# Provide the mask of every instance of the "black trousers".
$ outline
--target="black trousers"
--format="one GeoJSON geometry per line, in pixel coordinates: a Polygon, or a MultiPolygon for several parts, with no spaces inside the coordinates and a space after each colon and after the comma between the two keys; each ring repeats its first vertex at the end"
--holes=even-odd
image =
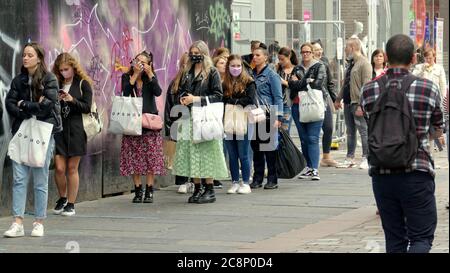
{"type": "Polygon", "coordinates": [[[270,151],[265,151],[268,149],[261,149],[264,144],[268,144],[272,141],[269,139],[264,139],[262,140],[258,134],[259,126],[265,126],[266,132],[270,132],[271,123],[269,118],[265,123],[261,123],[256,125],[255,136],[251,142],[251,146],[253,153],[253,162],[254,168],[253,183],[262,184],[264,179],[264,174],[266,163],[268,170],[268,177],[267,182],[273,184],[277,184],[278,182],[276,163],[276,150],[270,151]]]}
{"type": "Polygon", "coordinates": [[[428,173],[416,171],[416,172],[405,174],[381,175],[373,176],[373,189],[379,210],[386,241],[386,253],[428,253],[431,249],[437,224],[437,215],[435,195],[435,179],[428,173]]]}

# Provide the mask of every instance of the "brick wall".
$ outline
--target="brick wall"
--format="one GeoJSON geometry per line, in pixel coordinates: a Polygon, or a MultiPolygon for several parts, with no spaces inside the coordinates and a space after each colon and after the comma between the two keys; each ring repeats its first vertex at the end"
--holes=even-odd
{"type": "Polygon", "coordinates": [[[354,20],[358,21],[363,23],[364,27],[364,31],[360,36],[361,39],[368,35],[367,29],[368,27],[368,10],[366,0],[345,0],[341,1],[342,5],[341,10],[341,18],[345,23],[346,34],[346,38],[348,38],[354,33],[355,29],[354,24],[354,20]]]}

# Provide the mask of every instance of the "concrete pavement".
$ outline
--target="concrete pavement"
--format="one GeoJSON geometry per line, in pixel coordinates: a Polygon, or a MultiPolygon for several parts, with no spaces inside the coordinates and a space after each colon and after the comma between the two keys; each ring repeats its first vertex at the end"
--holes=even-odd
{"type": "MultiPolygon", "coordinates": [[[[49,214],[49,218],[45,223],[45,238],[30,238],[32,216],[27,214],[25,222],[26,237],[15,239],[0,238],[0,253],[22,252],[65,252],[78,251],[83,253],[150,252],[178,253],[217,252],[233,253],[240,252],[287,252],[291,253],[304,252],[384,252],[384,237],[379,218],[375,213],[376,209],[369,177],[366,170],[326,168],[321,170],[321,181],[284,180],[280,182],[280,189],[271,191],[259,189],[246,196],[225,194],[230,182],[225,183],[224,189],[217,191],[217,203],[202,205],[186,203],[189,196],[175,193],[178,187],[174,186],[155,192],[155,204],[131,204],[132,195],[127,195],[76,204],[76,216],[69,218],[49,214]]],[[[449,236],[448,210],[444,209],[448,198],[449,181],[447,160],[444,152],[437,155],[437,162],[442,168],[438,171],[436,195],[437,195],[439,220],[433,252],[449,252],[448,240],[449,236]]],[[[2,233],[10,224],[11,218],[0,218],[0,229],[2,233]]],[[[343,160],[345,154],[341,150],[333,153],[336,159],[343,160]]]]}

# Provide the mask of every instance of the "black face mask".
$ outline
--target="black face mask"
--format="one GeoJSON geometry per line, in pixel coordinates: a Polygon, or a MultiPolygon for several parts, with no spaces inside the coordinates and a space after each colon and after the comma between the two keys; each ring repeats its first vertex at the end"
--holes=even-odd
{"type": "Polygon", "coordinates": [[[190,58],[192,63],[197,64],[203,62],[204,58],[204,56],[202,55],[192,55],[191,53],[190,58]]]}

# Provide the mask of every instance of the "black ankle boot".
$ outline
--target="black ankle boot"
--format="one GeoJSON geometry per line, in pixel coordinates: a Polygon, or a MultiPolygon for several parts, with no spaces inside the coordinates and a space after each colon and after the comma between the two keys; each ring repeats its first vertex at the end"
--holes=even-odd
{"type": "Polygon", "coordinates": [[[189,198],[188,203],[198,203],[198,201],[200,197],[202,192],[201,189],[201,184],[195,184],[195,189],[193,195],[189,198]]]}
{"type": "Polygon", "coordinates": [[[214,188],[214,185],[212,184],[208,184],[205,191],[201,196],[198,201],[199,204],[214,203],[216,200],[214,188]]]}
{"type": "Polygon", "coordinates": [[[143,198],[142,185],[138,186],[135,186],[135,197],[134,197],[132,202],[135,203],[142,203],[143,200],[141,199],[143,198]]]}
{"type": "Polygon", "coordinates": [[[153,203],[153,186],[146,186],[146,190],[144,199],[144,203],[153,203]]]}

